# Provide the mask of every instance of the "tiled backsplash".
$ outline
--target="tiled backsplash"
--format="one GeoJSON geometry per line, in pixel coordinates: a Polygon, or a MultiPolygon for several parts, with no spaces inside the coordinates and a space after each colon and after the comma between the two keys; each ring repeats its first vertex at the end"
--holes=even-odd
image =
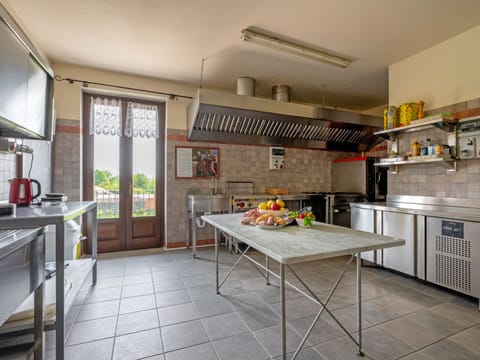
{"type": "Polygon", "coordinates": [[[0,201],[8,200],[9,194],[9,185],[8,180],[16,176],[16,156],[13,154],[4,153],[0,153],[0,201]]]}
{"type": "Polygon", "coordinates": [[[77,201],[81,199],[81,138],[80,136],[81,132],[80,121],[66,120],[57,119],[54,147],[53,191],[65,193],[71,201],[77,201]]]}
{"type": "MultiPolygon", "coordinates": [[[[269,170],[268,146],[239,145],[235,144],[212,144],[186,141],[186,131],[176,130],[168,130],[167,139],[167,185],[166,193],[167,199],[167,215],[169,219],[181,219],[181,221],[168,221],[166,237],[168,241],[168,247],[183,246],[185,239],[185,225],[184,221],[186,214],[186,196],[189,191],[195,189],[209,190],[211,179],[175,179],[175,146],[211,146],[218,147],[220,152],[220,190],[225,192],[225,185],[227,181],[254,181],[254,192],[259,193],[265,193],[265,188],[287,188],[291,194],[306,191],[331,191],[331,172],[332,160],[359,155],[353,153],[324,151],[309,149],[285,148],[285,171],[269,170]]],[[[199,238],[213,237],[213,233],[208,236],[208,231],[202,230],[199,238]]]]}

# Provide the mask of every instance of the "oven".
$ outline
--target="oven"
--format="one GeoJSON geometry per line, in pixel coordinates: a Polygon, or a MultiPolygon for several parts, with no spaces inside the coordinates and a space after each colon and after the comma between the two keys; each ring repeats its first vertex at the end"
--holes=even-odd
{"type": "Polygon", "coordinates": [[[351,227],[351,212],[350,203],[366,202],[368,197],[364,194],[356,193],[334,193],[329,196],[329,223],[340,226],[351,227]]]}
{"type": "Polygon", "coordinates": [[[310,193],[310,199],[307,205],[312,207],[312,211],[317,221],[341,226],[350,227],[351,223],[350,214],[350,203],[359,202],[366,202],[368,198],[365,194],[359,193],[327,192],[320,192],[316,193],[310,193]]]}
{"type": "Polygon", "coordinates": [[[312,193],[308,193],[310,198],[307,204],[309,206],[312,208],[312,212],[315,216],[316,221],[327,223],[329,223],[329,217],[328,219],[330,213],[329,209],[330,199],[330,193],[324,192],[316,192],[312,193]]]}

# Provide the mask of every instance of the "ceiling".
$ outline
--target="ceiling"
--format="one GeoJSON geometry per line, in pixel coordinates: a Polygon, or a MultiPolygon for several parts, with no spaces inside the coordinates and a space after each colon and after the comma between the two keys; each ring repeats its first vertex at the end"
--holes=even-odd
{"type": "MultiPolygon", "coordinates": [[[[293,101],[322,104],[355,110],[364,110],[388,103],[388,66],[476,26],[480,25],[480,0],[294,0],[246,0],[238,1],[216,0],[1,0],[11,8],[50,60],[182,82],[198,86],[202,80],[203,87],[234,91],[236,77],[249,76],[257,79],[256,96],[270,97],[272,85],[283,83],[291,85],[293,101]],[[241,41],[240,30],[253,27],[304,44],[320,48],[354,59],[346,70],[241,41]],[[205,58],[202,78],[201,71],[201,60],[205,58]]],[[[66,77],[70,74],[59,74],[66,77]]]]}

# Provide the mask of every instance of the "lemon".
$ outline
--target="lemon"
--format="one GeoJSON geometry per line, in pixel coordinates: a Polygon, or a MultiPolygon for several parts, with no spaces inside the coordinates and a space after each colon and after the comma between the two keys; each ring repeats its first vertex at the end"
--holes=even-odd
{"type": "Polygon", "coordinates": [[[267,203],[263,202],[262,202],[258,205],[258,209],[263,210],[267,210],[268,208],[268,207],[267,203]]]}
{"type": "Polygon", "coordinates": [[[274,203],[274,201],[273,200],[269,200],[266,205],[267,205],[267,209],[271,209],[271,207],[274,203]]]}
{"type": "Polygon", "coordinates": [[[284,208],[285,206],[284,200],[283,202],[280,198],[276,200],[276,202],[279,206],[280,205],[281,208],[284,208]]]}

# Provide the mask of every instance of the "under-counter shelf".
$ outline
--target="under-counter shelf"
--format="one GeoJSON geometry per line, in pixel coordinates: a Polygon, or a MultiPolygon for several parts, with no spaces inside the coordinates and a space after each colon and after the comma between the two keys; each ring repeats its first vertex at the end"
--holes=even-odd
{"type": "MultiPolygon", "coordinates": [[[[66,261],[67,266],[65,270],[65,278],[68,279],[66,283],[67,288],[65,292],[65,315],[68,314],[76,299],[86,279],[96,262],[96,259],[86,258],[87,259],[73,260],[66,261]]],[[[33,316],[31,316],[33,304],[33,298],[31,297],[17,309],[17,313],[0,328],[0,334],[11,332],[15,332],[32,329],[33,324],[33,316]]],[[[56,321],[55,306],[55,276],[45,281],[45,312],[44,327],[45,331],[54,330],[56,321]]]]}
{"type": "Polygon", "coordinates": [[[409,160],[389,161],[385,160],[374,164],[374,166],[389,167],[393,168],[393,173],[397,173],[399,169],[399,166],[406,165],[415,165],[435,164],[440,165],[444,167],[449,171],[456,172],[456,160],[452,158],[438,157],[432,158],[426,158],[419,160],[409,160]]]}
{"type": "Polygon", "coordinates": [[[378,131],[373,134],[380,135],[386,138],[394,137],[400,133],[418,131],[427,129],[435,127],[440,129],[446,132],[450,132],[454,131],[457,124],[457,120],[450,116],[444,115],[431,115],[433,116],[426,117],[422,119],[416,120],[416,123],[410,125],[384,130],[378,131]]]}

